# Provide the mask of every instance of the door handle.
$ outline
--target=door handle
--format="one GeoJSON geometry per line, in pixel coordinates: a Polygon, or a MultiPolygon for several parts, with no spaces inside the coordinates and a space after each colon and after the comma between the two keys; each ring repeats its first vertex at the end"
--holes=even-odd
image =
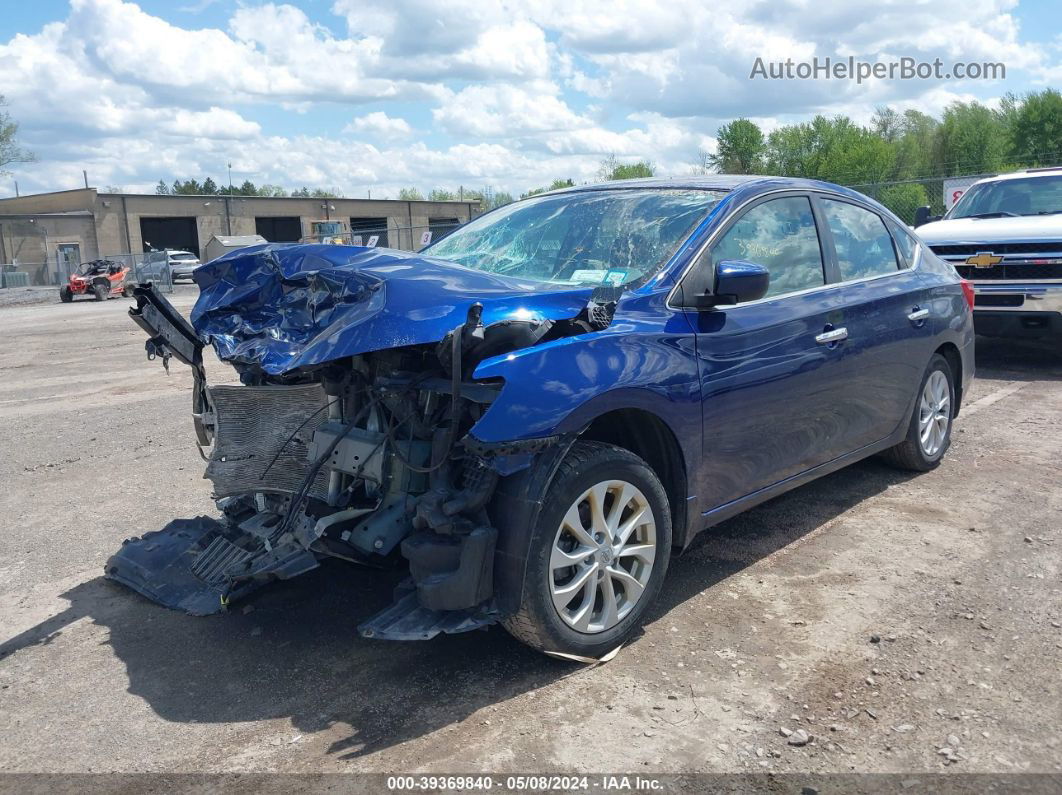
{"type": "Polygon", "coordinates": [[[916,308],[906,316],[912,323],[920,323],[929,317],[929,310],[924,308],[916,308]]]}
{"type": "Polygon", "coordinates": [[[816,343],[828,345],[840,342],[848,338],[848,333],[847,328],[843,327],[832,329],[816,335],[815,339],[816,343]]]}

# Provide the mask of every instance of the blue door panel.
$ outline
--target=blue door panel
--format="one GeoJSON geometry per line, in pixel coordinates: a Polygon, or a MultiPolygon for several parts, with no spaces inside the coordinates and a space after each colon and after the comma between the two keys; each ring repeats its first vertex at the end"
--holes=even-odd
{"type": "Polygon", "coordinates": [[[848,330],[848,338],[837,348],[840,355],[839,372],[843,385],[834,398],[839,427],[845,428],[845,438],[839,441],[838,455],[886,438],[906,421],[911,399],[921,380],[935,344],[934,327],[931,316],[919,321],[911,321],[908,316],[921,309],[928,309],[929,298],[923,278],[915,272],[901,272],[896,275],[834,287],[841,305],[841,313],[836,322],[848,330]]]}
{"type": "Polygon", "coordinates": [[[695,480],[703,512],[738,498],[836,457],[839,440],[846,435],[832,404],[843,385],[839,350],[817,343],[815,338],[840,317],[838,299],[832,290],[825,289],[802,295],[785,296],[771,301],[691,315],[697,331],[704,423],[704,460],[695,480]]]}

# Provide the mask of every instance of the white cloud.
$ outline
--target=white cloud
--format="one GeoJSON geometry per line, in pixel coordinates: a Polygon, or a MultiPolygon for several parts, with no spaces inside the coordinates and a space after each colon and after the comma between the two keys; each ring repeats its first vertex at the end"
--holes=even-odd
{"type": "Polygon", "coordinates": [[[374,111],[364,116],[356,117],[342,131],[350,133],[357,133],[375,136],[396,136],[403,137],[411,135],[413,131],[408,122],[401,118],[393,118],[381,111],[374,111]]]}

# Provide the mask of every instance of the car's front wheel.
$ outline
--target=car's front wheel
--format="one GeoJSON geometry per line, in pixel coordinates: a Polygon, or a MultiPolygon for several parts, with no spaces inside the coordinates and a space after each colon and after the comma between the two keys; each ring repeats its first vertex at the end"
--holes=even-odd
{"type": "Polygon", "coordinates": [[[666,492],[653,470],[640,458],[619,447],[596,442],[577,441],[557,471],[533,532],[520,609],[503,623],[516,638],[539,650],[598,658],[620,645],[635,631],[660,588],[669,560],[671,544],[671,519],[666,492]]]}
{"type": "Polygon", "coordinates": [[[934,468],[938,465],[950,445],[951,434],[955,403],[954,375],[947,360],[939,354],[934,354],[922,380],[906,436],[902,442],[885,452],[886,460],[901,469],[924,472],[934,468]]]}

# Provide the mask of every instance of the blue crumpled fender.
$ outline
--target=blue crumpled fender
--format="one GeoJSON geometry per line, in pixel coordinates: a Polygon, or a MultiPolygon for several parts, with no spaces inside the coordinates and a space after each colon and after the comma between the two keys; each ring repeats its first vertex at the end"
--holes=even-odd
{"type": "Polygon", "coordinates": [[[614,409],[641,408],[659,417],[675,433],[689,467],[699,460],[701,448],[701,412],[698,369],[692,329],[686,316],[663,309],[666,290],[646,294],[628,294],[621,299],[612,323],[606,330],[569,337],[486,359],[476,367],[473,378],[504,378],[500,395],[471,430],[472,436],[485,443],[525,440],[580,431],[596,417],[614,409]]]}
{"type": "Polygon", "coordinates": [[[470,269],[442,260],[395,250],[324,244],[260,245],[234,251],[197,268],[193,275],[201,291],[190,317],[198,336],[212,344],[220,359],[276,375],[370,351],[439,341],[466,318],[470,305],[482,302],[484,325],[508,319],[537,317],[555,320],[574,317],[586,304],[592,289],[559,287],[544,290],[541,283],[470,269]]]}

